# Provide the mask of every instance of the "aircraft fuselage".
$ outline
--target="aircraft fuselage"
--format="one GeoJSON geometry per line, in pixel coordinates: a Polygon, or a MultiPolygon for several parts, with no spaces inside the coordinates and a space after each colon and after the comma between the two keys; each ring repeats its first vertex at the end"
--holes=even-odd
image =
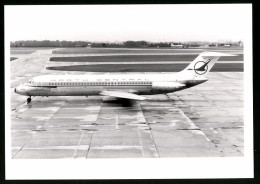
{"type": "Polygon", "coordinates": [[[185,79],[177,73],[175,74],[135,74],[116,75],[112,74],[108,75],[49,75],[36,77],[31,80],[27,83],[21,85],[15,88],[15,92],[22,95],[31,96],[86,96],[97,95],[106,90],[112,91],[114,90],[134,93],[136,94],[145,95],[165,93],[173,92],[194,86],[206,81],[208,79],[202,78],[185,79]],[[178,87],[174,86],[174,81],[185,85],[178,87]]]}

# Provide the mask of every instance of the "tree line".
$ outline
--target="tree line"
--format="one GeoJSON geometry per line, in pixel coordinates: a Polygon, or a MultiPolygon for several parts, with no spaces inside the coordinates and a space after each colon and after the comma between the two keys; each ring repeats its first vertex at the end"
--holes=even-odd
{"type": "MultiPolygon", "coordinates": [[[[112,48],[138,48],[159,47],[170,47],[173,45],[183,45],[183,48],[195,47],[204,46],[202,45],[216,46],[217,44],[218,43],[204,42],[187,42],[183,43],[179,42],[157,42],[137,41],[113,42],[99,42],[79,41],[63,41],[55,40],[57,41],[45,40],[40,40],[42,41],[34,40],[23,40],[21,41],[17,41],[11,42],[10,46],[13,47],[96,47],[105,48],[103,47],[112,48]]],[[[241,41],[237,42],[232,43],[232,45],[236,46],[240,46],[241,41]]]]}
{"type": "Polygon", "coordinates": [[[170,43],[166,42],[152,43],[153,42],[141,41],[136,41],[116,42],[98,42],[78,41],[63,41],[55,40],[57,41],[44,40],[40,41],[34,40],[26,40],[22,41],[17,41],[11,42],[11,47],[89,47],[115,47],[124,48],[122,47],[132,48],[139,47],[137,48],[152,47],[170,47],[170,43]]]}

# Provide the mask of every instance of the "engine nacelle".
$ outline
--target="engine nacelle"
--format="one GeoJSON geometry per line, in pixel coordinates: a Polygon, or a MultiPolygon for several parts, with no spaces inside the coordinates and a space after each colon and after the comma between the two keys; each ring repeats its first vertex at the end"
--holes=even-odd
{"type": "Polygon", "coordinates": [[[176,82],[153,82],[152,85],[152,89],[159,90],[175,90],[185,86],[186,85],[176,82]]]}

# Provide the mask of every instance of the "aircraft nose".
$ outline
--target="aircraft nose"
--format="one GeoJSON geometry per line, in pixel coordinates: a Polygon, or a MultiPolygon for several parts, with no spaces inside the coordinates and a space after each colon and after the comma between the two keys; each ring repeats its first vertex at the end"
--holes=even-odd
{"type": "Polygon", "coordinates": [[[15,94],[16,92],[16,87],[14,90],[15,94]]]}

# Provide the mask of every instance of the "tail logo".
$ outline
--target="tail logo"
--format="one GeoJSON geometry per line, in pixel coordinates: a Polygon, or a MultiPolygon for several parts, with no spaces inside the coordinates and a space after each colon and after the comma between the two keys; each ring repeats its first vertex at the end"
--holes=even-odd
{"type": "Polygon", "coordinates": [[[199,62],[195,63],[194,67],[194,71],[199,75],[202,75],[206,73],[208,69],[208,63],[212,60],[210,59],[209,58],[207,62],[201,61],[197,61],[199,62]]]}

